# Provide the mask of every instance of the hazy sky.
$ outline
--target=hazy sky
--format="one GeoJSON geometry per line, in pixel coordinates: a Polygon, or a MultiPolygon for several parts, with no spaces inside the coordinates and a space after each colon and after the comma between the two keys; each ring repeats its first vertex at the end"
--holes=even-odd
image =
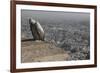
{"type": "Polygon", "coordinates": [[[32,10],[22,10],[21,13],[22,21],[26,22],[24,21],[26,21],[31,17],[36,20],[37,20],[43,24],[46,23],[70,23],[71,25],[71,22],[76,22],[85,21],[89,21],[90,17],[90,14],[89,13],[85,13],[73,12],[63,12],[59,11],[61,12],[51,11],[46,11],[32,10]]]}

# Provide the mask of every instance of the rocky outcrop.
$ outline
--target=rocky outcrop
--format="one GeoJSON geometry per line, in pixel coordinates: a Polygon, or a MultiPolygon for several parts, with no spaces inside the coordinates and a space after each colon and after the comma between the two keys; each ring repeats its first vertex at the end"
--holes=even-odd
{"type": "Polygon", "coordinates": [[[29,62],[39,62],[54,61],[64,61],[69,59],[70,57],[67,51],[64,50],[58,47],[57,47],[53,44],[49,42],[37,41],[25,41],[27,42],[22,42],[22,44],[21,49],[22,47],[21,54],[21,61],[22,63],[29,62]]]}

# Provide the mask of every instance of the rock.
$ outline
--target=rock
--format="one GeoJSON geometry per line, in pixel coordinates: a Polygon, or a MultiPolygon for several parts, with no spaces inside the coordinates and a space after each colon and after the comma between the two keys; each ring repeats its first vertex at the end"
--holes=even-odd
{"type": "Polygon", "coordinates": [[[69,59],[70,57],[68,53],[66,52],[68,51],[66,51],[61,48],[55,46],[55,45],[48,42],[38,41],[28,41],[20,43],[22,44],[21,49],[21,61],[22,63],[31,62],[37,62],[52,61],[64,61],[69,59]]]}

